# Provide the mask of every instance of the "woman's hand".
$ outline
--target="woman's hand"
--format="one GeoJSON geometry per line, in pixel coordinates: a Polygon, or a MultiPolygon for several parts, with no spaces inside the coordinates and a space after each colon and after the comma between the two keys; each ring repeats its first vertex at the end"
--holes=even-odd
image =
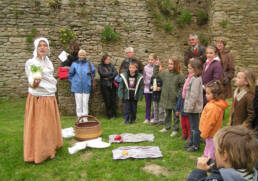
{"type": "Polygon", "coordinates": [[[41,80],[42,79],[35,79],[32,84],[31,87],[33,88],[37,88],[38,87],[41,80]]]}
{"type": "Polygon", "coordinates": [[[197,168],[205,171],[209,171],[215,164],[213,163],[209,165],[207,164],[210,159],[211,158],[203,157],[199,157],[197,163],[197,168]]]}

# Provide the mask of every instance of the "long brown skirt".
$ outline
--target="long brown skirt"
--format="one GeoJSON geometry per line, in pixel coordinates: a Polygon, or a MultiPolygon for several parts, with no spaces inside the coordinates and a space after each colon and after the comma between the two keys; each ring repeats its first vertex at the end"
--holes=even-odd
{"type": "Polygon", "coordinates": [[[38,97],[28,94],[27,98],[26,107],[24,127],[24,162],[31,162],[40,163],[49,158],[54,158],[57,149],[63,146],[63,141],[61,131],[61,125],[58,107],[57,102],[55,96],[38,97]]]}

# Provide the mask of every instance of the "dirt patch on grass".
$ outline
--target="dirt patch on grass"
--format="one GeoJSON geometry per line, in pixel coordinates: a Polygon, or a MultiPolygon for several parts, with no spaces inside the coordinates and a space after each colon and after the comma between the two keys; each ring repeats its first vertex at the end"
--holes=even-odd
{"type": "Polygon", "coordinates": [[[87,172],[85,171],[83,171],[80,173],[81,177],[86,178],[87,174],[87,172]]]}
{"type": "Polygon", "coordinates": [[[142,168],[144,171],[155,175],[157,176],[162,175],[167,177],[173,174],[170,172],[165,168],[159,165],[153,164],[147,164],[146,166],[142,168]]]}
{"type": "Polygon", "coordinates": [[[92,152],[87,152],[82,156],[82,160],[85,161],[89,159],[93,154],[92,152]]]}

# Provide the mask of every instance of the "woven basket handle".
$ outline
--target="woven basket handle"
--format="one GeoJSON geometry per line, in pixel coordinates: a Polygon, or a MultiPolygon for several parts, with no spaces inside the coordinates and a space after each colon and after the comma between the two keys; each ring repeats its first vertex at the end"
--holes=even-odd
{"type": "Polygon", "coordinates": [[[94,121],[99,123],[99,122],[96,117],[89,115],[85,115],[87,116],[83,116],[79,117],[75,124],[79,124],[79,121],[83,118],[90,118],[94,120],[94,121]]]}

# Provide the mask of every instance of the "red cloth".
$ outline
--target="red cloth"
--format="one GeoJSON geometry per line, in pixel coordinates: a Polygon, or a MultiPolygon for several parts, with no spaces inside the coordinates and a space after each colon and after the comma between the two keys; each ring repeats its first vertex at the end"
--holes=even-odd
{"type": "Polygon", "coordinates": [[[185,116],[181,115],[181,122],[182,132],[182,136],[186,138],[190,138],[191,136],[191,131],[190,127],[189,120],[188,116],[185,116]]]}
{"type": "Polygon", "coordinates": [[[68,78],[68,74],[70,70],[70,68],[68,67],[59,67],[58,70],[59,79],[67,79],[68,78]]]}

